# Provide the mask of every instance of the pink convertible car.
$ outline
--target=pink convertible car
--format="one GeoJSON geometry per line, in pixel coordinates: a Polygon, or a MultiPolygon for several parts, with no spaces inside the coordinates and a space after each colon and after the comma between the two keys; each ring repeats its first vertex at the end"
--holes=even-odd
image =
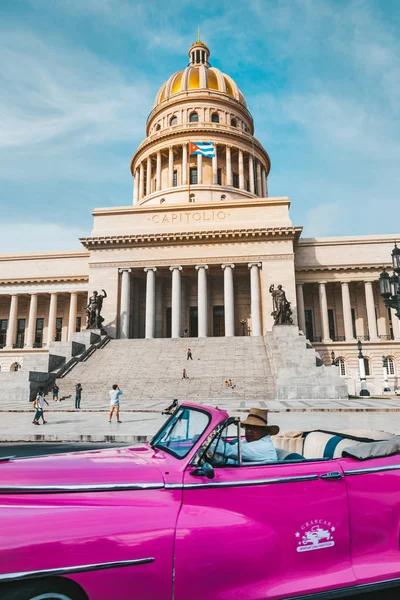
{"type": "Polygon", "coordinates": [[[366,435],[333,434],[329,432],[299,432],[275,437],[279,461],[266,463],[245,463],[229,464],[223,454],[214,455],[215,446],[242,442],[238,420],[221,410],[185,403],[176,410],[150,443],[133,447],[56,455],[27,459],[2,459],[0,466],[0,598],[10,600],[245,600],[297,598],[339,598],[379,590],[383,600],[392,588],[400,587],[400,438],[388,436],[381,442],[366,435]],[[293,445],[298,452],[281,449],[293,445]]]}

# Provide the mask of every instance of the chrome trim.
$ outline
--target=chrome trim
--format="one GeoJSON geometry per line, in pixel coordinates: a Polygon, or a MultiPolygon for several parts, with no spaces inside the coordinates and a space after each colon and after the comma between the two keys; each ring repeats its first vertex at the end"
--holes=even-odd
{"type": "Polygon", "coordinates": [[[88,492],[101,492],[116,491],[137,490],[164,489],[164,483],[121,483],[119,484],[96,484],[74,485],[17,485],[0,485],[0,494],[29,494],[52,493],[72,493],[77,492],[81,493],[88,492]]]}
{"type": "Polygon", "coordinates": [[[356,475],[370,473],[389,471],[396,470],[400,470],[400,465],[386,465],[388,466],[373,467],[362,469],[348,470],[344,470],[344,474],[347,475],[356,475]]]}
{"type": "Polygon", "coordinates": [[[103,563],[98,563],[83,565],[49,569],[0,574],[0,582],[18,581],[49,576],[70,574],[91,571],[101,570],[132,566],[154,562],[155,558],[153,557],[139,559],[118,561],[103,563]]]}
{"type": "Polygon", "coordinates": [[[11,456],[0,457],[0,462],[6,462],[14,459],[17,457],[14,455],[9,455],[11,456]]]}
{"type": "Polygon", "coordinates": [[[308,475],[302,476],[287,477],[252,480],[233,481],[221,482],[211,482],[183,484],[166,484],[165,489],[189,489],[212,488],[242,487],[247,486],[255,486],[272,484],[287,483],[300,482],[305,481],[318,480],[318,475],[308,475]]]}

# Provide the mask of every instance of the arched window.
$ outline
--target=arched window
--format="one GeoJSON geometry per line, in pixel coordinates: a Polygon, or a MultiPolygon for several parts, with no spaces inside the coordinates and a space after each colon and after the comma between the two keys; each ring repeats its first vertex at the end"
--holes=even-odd
{"type": "Polygon", "coordinates": [[[193,112],[190,114],[189,121],[189,122],[193,123],[194,122],[198,122],[199,120],[198,114],[197,112],[193,112]]]}
{"type": "Polygon", "coordinates": [[[231,126],[233,127],[237,127],[237,123],[236,119],[232,118],[231,121],[231,126]]]}
{"type": "Polygon", "coordinates": [[[366,376],[370,376],[371,375],[370,364],[370,360],[368,357],[364,357],[364,364],[365,374],[366,376]]]}
{"type": "Polygon", "coordinates": [[[336,364],[339,368],[339,373],[341,377],[345,377],[346,375],[346,364],[344,359],[342,358],[338,358],[336,362],[336,364]]]}
{"type": "Polygon", "coordinates": [[[171,117],[170,122],[170,126],[174,126],[178,124],[178,120],[176,116],[174,115],[175,116],[171,117]]]}
{"type": "Polygon", "coordinates": [[[161,130],[161,126],[159,123],[156,127],[156,131],[157,131],[161,130]]]}
{"type": "Polygon", "coordinates": [[[211,122],[215,123],[219,123],[220,121],[218,113],[212,113],[211,118],[211,122]]]}
{"type": "Polygon", "coordinates": [[[390,357],[388,357],[387,360],[387,367],[388,375],[390,376],[394,376],[395,374],[395,365],[394,360],[390,357]]]}

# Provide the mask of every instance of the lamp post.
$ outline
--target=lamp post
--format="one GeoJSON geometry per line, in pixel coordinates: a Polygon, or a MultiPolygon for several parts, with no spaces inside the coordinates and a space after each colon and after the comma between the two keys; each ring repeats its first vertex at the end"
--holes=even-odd
{"type": "Polygon", "coordinates": [[[333,350],[331,353],[331,364],[332,366],[336,366],[336,362],[335,353],[333,350]]]}
{"type": "Polygon", "coordinates": [[[358,353],[359,363],[360,381],[361,385],[360,396],[370,396],[370,394],[367,388],[366,379],[365,367],[364,362],[364,357],[362,351],[362,344],[361,340],[359,340],[357,346],[358,344],[359,355],[358,353]]]}
{"type": "Polygon", "coordinates": [[[384,267],[379,277],[380,293],[384,301],[385,306],[395,309],[396,316],[400,319],[400,250],[395,242],[395,246],[392,251],[392,255],[393,275],[391,276],[386,271],[386,267],[384,267]]]}
{"type": "Polygon", "coordinates": [[[245,330],[246,320],[244,319],[243,318],[240,322],[242,326],[242,336],[245,336],[245,330]]]}
{"type": "Polygon", "coordinates": [[[385,392],[389,392],[391,391],[389,386],[388,379],[388,360],[386,356],[382,356],[383,368],[384,389],[383,391],[385,392]]]}

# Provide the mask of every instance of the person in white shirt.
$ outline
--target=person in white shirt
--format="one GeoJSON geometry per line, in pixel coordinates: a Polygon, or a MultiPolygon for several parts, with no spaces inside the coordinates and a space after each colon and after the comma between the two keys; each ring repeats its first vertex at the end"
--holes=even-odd
{"type": "MultiPolygon", "coordinates": [[[[277,453],[272,440],[270,436],[278,433],[280,429],[278,425],[268,425],[268,411],[252,407],[246,420],[240,423],[245,430],[245,440],[241,442],[242,452],[242,462],[277,461],[277,453]]],[[[238,443],[228,444],[221,441],[217,444],[216,455],[222,455],[228,458],[228,464],[235,464],[238,460],[238,443]]]]}
{"type": "Polygon", "coordinates": [[[113,384],[112,389],[109,393],[110,397],[110,406],[109,423],[111,423],[112,416],[115,410],[116,414],[117,423],[121,423],[120,419],[119,418],[119,411],[120,403],[119,399],[123,392],[120,390],[117,384],[113,384]]]}
{"type": "Polygon", "coordinates": [[[31,422],[36,425],[39,425],[39,420],[41,417],[44,425],[48,422],[44,419],[44,406],[45,402],[48,406],[49,405],[47,401],[44,396],[44,392],[43,388],[40,388],[36,396],[33,406],[36,410],[36,413],[34,418],[35,419],[31,422]]]}

